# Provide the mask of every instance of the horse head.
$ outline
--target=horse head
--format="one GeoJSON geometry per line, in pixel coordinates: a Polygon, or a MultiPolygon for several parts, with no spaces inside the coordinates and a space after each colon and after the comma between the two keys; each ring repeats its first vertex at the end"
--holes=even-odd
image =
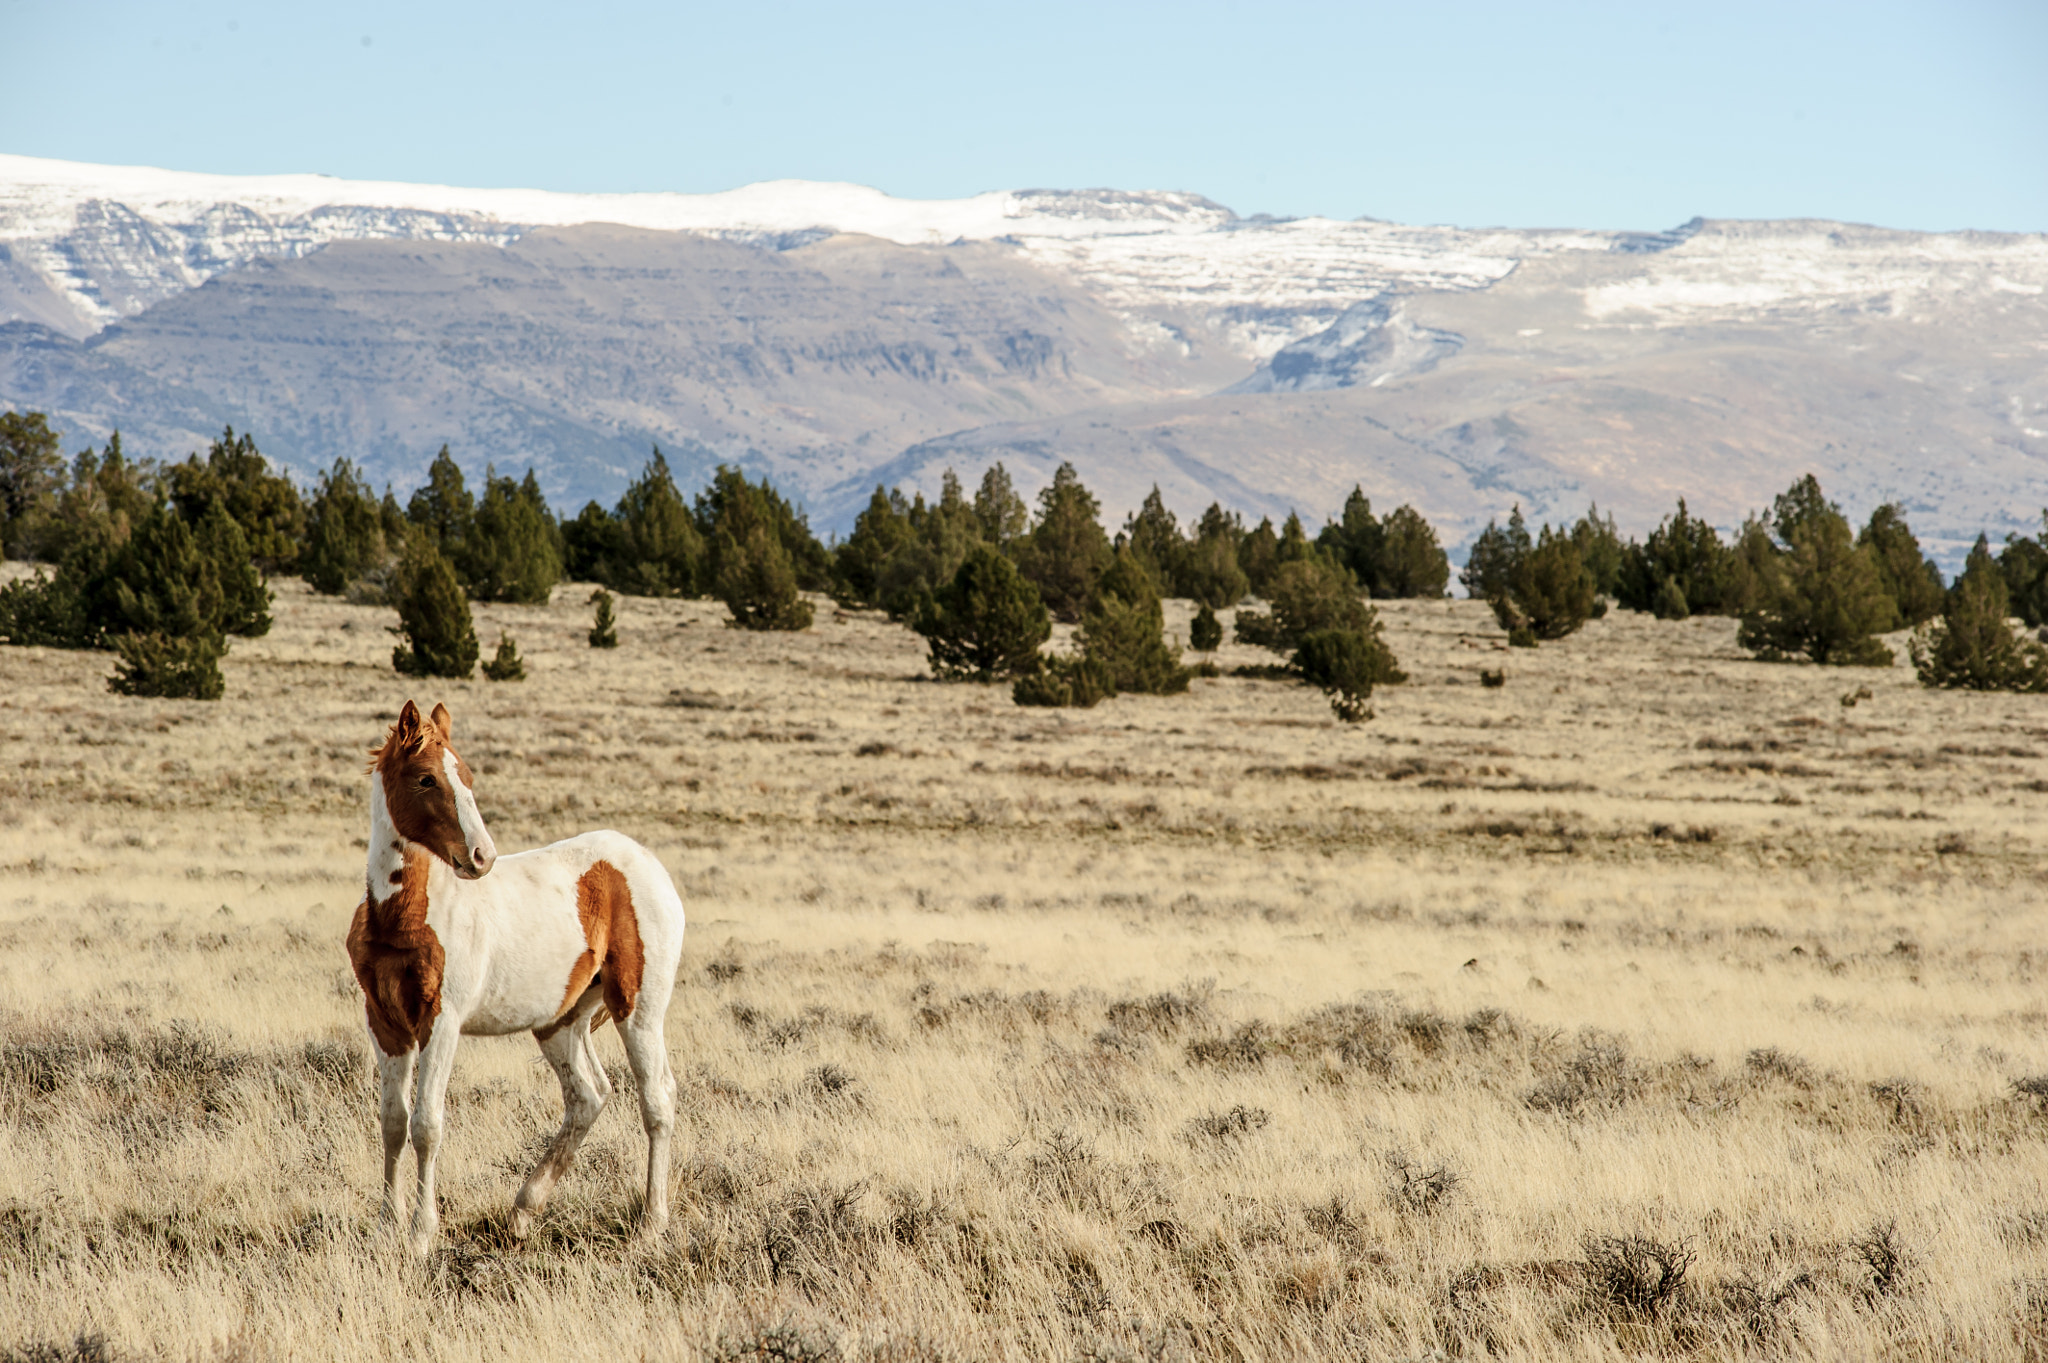
{"type": "Polygon", "coordinates": [[[383,744],[372,752],[371,770],[379,779],[386,810],[396,833],[447,863],[464,879],[477,879],[488,873],[496,858],[495,844],[476,807],[471,771],[452,746],[452,721],[446,706],[438,703],[426,720],[409,699],[383,744]]]}

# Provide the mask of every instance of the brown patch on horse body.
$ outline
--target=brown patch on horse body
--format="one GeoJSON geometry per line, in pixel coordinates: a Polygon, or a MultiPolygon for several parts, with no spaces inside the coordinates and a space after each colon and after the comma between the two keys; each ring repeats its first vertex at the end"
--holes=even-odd
{"type": "Polygon", "coordinates": [[[641,985],[644,966],[644,955],[630,888],[623,873],[610,862],[601,860],[590,865],[577,882],[577,909],[587,948],[572,964],[559,1017],[581,998],[595,976],[601,980],[605,1011],[621,1021],[632,1013],[641,985]]]}
{"type": "Polygon", "coordinates": [[[439,1011],[445,954],[436,934],[426,922],[428,874],[433,858],[425,849],[416,847],[408,849],[398,890],[380,902],[369,891],[356,912],[347,937],[347,949],[356,978],[364,993],[368,1024],[385,1055],[396,1056],[426,1042],[439,1011]]]}

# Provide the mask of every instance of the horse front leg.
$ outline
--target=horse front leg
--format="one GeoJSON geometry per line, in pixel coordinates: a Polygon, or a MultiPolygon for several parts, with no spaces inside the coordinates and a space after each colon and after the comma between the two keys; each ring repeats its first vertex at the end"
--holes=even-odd
{"type": "Polygon", "coordinates": [[[432,1033],[420,1054],[410,1126],[411,1141],[416,1155],[418,1175],[409,1246],[415,1256],[424,1257],[430,1250],[440,1228],[435,1182],[437,1157],[445,1126],[445,1097],[460,1036],[459,1025],[444,1014],[436,1020],[432,1033]]]}
{"type": "Polygon", "coordinates": [[[407,1143],[411,1106],[411,1090],[417,1050],[411,1047],[397,1056],[386,1055],[372,1033],[372,1045],[378,1066],[380,1115],[384,1157],[383,1187],[380,1223],[387,1227],[396,1228],[401,1215],[398,1173],[400,1158],[407,1143]]]}

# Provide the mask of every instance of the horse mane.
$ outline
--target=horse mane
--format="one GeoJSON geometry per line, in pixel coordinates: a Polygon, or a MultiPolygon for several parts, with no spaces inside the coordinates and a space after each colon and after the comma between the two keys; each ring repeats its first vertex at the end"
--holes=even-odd
{"type": "Polygon", "coordinates": [[[431,724],[422,724],[408,740],[401,740],[400,723],[394,722],[388,731],[384,742],[368,750],[369,756],[365,769],[366,773],[378,771],[384,763],[388,753],[392,758],[404,753],[417,753],[424,750],[431,739],[438,740],[439,734],[431,724]]]}

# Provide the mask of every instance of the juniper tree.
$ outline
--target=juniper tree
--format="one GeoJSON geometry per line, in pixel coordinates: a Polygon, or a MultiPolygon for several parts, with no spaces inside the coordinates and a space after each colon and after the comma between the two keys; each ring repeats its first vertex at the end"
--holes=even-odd
{"type": "Polygon", "coordinates": [[[1238,560],[1238,547],[1245,535],[1240,519],[1233,513],[1224,512],[1219,503],[1213,503],[1198,522],[1191,544],[1187,546],[1179,592],[1209,608],[1222,609],[1236,605],[1250,590],[1249,581],[1238,560]]]}
{"type": "Polygon", "coordinates": [[[1268,596],[1273,577],[1279,566],[1279,539],[1269,518],[1263,518],[1258,526],[1243,536],[1237,546],[1238,566],[1247,580],[1247,591],[1262,598],[1268,596]]]}
{"type": "Polygon", "coordinates": [[[1856,545],[1845,517],[1822,497],[1817,483],[1810,474],[1777,499],[1772,523],[1783,543],[1783,555],[1771,564],[1761,588],[1759,605],[1743,616],[1737,643],[1763,660],[1782,661],[1801,655],[1819,664],[1889,666],[1894,655],[1874,637],[1895,618],[1895,607],[1885,589],[1872,548],[1856,545]]]}
{"type": "Polygon", "coordinates": [[[1158,589],[1144,561],[1129,547],[1118,552],[1113,562],[1097,582],[1077,635],[1082,654],[1102,667],[1112,691],[1171,695],[1186,690],[1191,676],[1164,638],[1163,612],[1158,589]]]}
{"type": "Polygon", "coordinates": [[[57,432],[50,428],[44,412],[0,412],[0,558],[28,558],[39,523],[53,514],[65,471],[57,432]]]}
{"type": "Polygon", "coordinates": [[[1376,576],[1369,585],[1374,594],[1386,598],[1438,598],[1444,596],[1449,578],[1449,563],[1435,530],[1414,507],[1405,504],[1383,519],[1380,555],[1376,576]]]}
{"type": "Polygon", "coordinates": [[[2044,529],[2038,537],[2024,537],[2010,533],[1997,560],[2008,590],[2009,608],[2029,626],[2037,628],[2048,623],[2048,509],[2042,515],[2044,529]]]}
{"type": "Polygon", "coordinates": [[[1612,516],[1602,517],[1595,502],[1590,504],[1587,512],[1572,526],[1571,537],[1585,566],[1593,576],[1596,592],[1605,597],[1618,597],[1626,550],[1612,516]]]}
{"type": "Polygon", "coordinates": [[[1221,644],[1223,637],[1222,626],[1213,609],[1206,602],[1201,604],[1190,625],[1189,638],[1190,646],[1199,653],[1212,654],[1221,644]]]}
{"type": "Polygon", "coordinates": [[[952,578],[919,607],[911,627],[926,639],[933,673],[942,679],[989,681],[1030,672],[1037,666],[1038,648],[1051,634],[1050,616],[1036,588],[1005,555],[989,544],[976,542],[952,578]]]}
{"type": "Polygon", "coordinates": [[[658,597],[696,595],[712,583],[704,534],[677,489],[663,453],[655,446],[640,478],[627,488],[615,510],[617,536],[609,546],[613,554],[592,577],[606,585],[627,594],[658,597]]]}
{"type": "Polygon", "coordinates": [[[738,527],[738,535],[721,528],[713,543],[712,556],[717,565],[714,592],[729,610],[728,626],[755,631],[802,631],[813,624],[814,607],[800,595],[795,569],[787,550],[769,526],[760,523],[738,527]]]}
{"type": "Polygon", "coordinates": [[[1003,462],[998,461],[985,472],[973,501],[973,510],[980,527],[981,539],[1006,550],[1027,530],[1030,513],[1024,500],[1016,491],[1003,462]]]}
{"type": "Polygon", "coordinates": [[[402,640],[393,650],[393,667],[403,676],[468,678],[474,669],[480,652],[469,604],[453,569],[428,532],[412,535],[397,569],[396,592],[400,625],[392,631],[402,640]]]}
{"type": "Polygon", "coordinates": [[[750,482],[737,467],[719,465],[708,485],[695,499],[694,515],[698,531],[708,547],[708,568],[714,587],[726,570],[718,555],[723,542],[745,546],[755,525],[761,527],[777,542],[800,590],[826,591],[833,585],[831,557],[813,535],[804,517],[763,477],[758,483],[750,482]]]}
{"type": "Polygon", "coordinates": [[[1269,615],[1240,610],[1235,621],[1238,641],[1286,652],[1293,651],[1308,634],[1326,630],[1363,631],[1375,617],[1348,570],[1328,560],[1319,557],[1282,564],[1268,587],[1272,608],[1269,615]]]}
{"type": "Polygon", "coordinates": [[[1940,617],[1916,632],[1908,647],[1918,678],[1924,686],[1989,691],[2048,692],[2048,648],[2015,632],[2008,621],[2009,597],[2004,574],[1990,552],[1986,538],[1980,535],[1960,576],[1947,593],[1940,617]]]}
{"type": "Polygon", "coordinates": [[[227,646],[219,635],[174,636],[161,633],[132,633],[118,636],[113,643],[117,654],[116,672],[108,681],[109,691],[131,696],[217,701],[224,693],[224,680],[219,665],[227,646]]]}
{"type": "Polygon", "coordinates": [[[273,469],[248,433],[237,436],[231,425],[210,445],[203,463],[197,454],[163,472],[169,496],[189,524],[199,525],[213,506],[221,506],[242,530],[252,561],[265,573],[295,571],[305,536],[305,504],[292,480],[273,469]]]}
{"type": "Polygon", "coordinates": [[[1503,529],[1492,520],[1474,541],[1468,553],[1467,565],[1460,571],[1460,580],[1470,598],[1491,601],[1504,596],[1532,547],[1524,519],[1517,503],[1512,509],[1508,525],[1503,529]]]}
{"type": "Polygon", "coordinates": [[[461,563],[475,513],[475,505],[460,467],[453,459],[445,443],[430,464],[426,481],[414,491],[406,507],[408,521],[430,539],[438,553],[454,569],[461,563]]]}
{"type": "Polygon", "coordinates": [[[591,594],[588,603],[594,607],[593,624],[587,635],[589,645],[594,648],[614,648],[618,646],[613,600],[611,593],[600,587],[591,594]]]}
{"type": "Polygon", "coordinates": [[[1511,644],[1561,639],[1577,631],[1592,614],[1597,597],[1594,575],[1585,565],[1573,536],[1546,526],[1542,527],[1537,543],[1512,569],[1505,592],[1490,598],[1498,622],[1509,632],[1511,644]]]}
{"type": "Polygon", "coordinates": [[[883,566],[876,586],[878,603],[897,621],[910,620],[920,605],[957,572],[971,545],[982,540],[980,519],[962,495],[958,479],[949,469],[943,477],[941,495],[936,505],[927,505],[921,493],[911,500],[904,515],[907,536],[883,566]]]}
{"type": "Polygon", "coordinates": [[[487,468],[485,492],[476,507],[463,551],[460,575],[473,599],[544,605],[563,572],[555,527],[532,469],[520,484],[487,468]]]}
{"type": "Polygon", "coordinates": [[[1938,567],[1923,555],[1898,503],[1886,503],[1876,508],[1857,538],[1857,544],[1872,551],[1883,587],[1897,610],[1891,627],[1917,627],[1942,611],[1945,595],[1938,567]]]}
{"type": "Polygon", "coordinates": [[[1723,587],[1728,568],[1728,552],[1713,526],[1691,515],[1682,497],[1674,514],[1665,518],[1641,545],[1632,542],[1623,549],[1615,578],[1615,599],[1626,609],[1659,613],[1660,618],[1676,618],[1658,612],[1660,600],[1667,611],[1683,600],[1686,614],[1713,614],[1722,611],[1723,587]],[[1675,591],[1666,589],[1666,583],[1675,584],[1675,591]]]}
{"type": "Polygon", "coordinates": [[[1173,513],[1166,506],[1156,483],[1138,510],[1127,517],[1122,538],[1163,594],[1182,594],[1180,588],[1185,577],[1189,545],[1173,513]]]}
{"type": "Polygon", "coordinates": [[[1364,629],[1334,629],[1315,631],[1303,637],[1291,660],[1291,668],[1306,681],[1324,691],[1338,717],[1347,722],[1359,722],[1373,717],[1369,704],[1375,686],[1407,680],[1385,643],[1375,612],[1364,629]]]}
{"type": "Polygon", "coordinates": [[[1012,687],[1012,701],[1021,706],[1090,708],[1117,693],[1104,663],[1084,655],[1061,655],[1043,659],[1037,670],[1017,678],[1012,687]]]}
{"type": "Polygon", "coordinates": [[[272,621],[268,610],[272,600],[240,524],[229,513],[225,502],[216,500],[208,506],[195,530],[198,547],[213,563],[221,597],[219,625],[224,633],[247,637],[260,637],[268,633],[272,621]]]}
{"type": "Polygon", "coordinates": [[[300,558],[300,572],[312,590],[338,596],[354,581],[390,560],[396,547],[386,532],[382,510],[358,468],[345,458],[337,458],[329,470],[322,474],[306,510],[306,543],[300,558]]]}
{"type": "Polygon", "coordinates": [[[1018,547],[1018,564],[1055,618],[1077,622],[1089,599],[1096,578],[1109,567],[1113,550],[1099,522],[1099,502],[1081,482],[1072,463],[1061,463],[1051,483],[1040,492],[1038,519],[1018,547]]]}
{"type": "Polygon", "coordinates": [[[879,605],[880,579],[890,560],[913,536],[908,517],[909,505],[900,493],[877,485],[866,508],[857,516],[851,534],[838,545],[833,558],[837,583],[834,595],[845,604],[872,607],[879,605]]]}

